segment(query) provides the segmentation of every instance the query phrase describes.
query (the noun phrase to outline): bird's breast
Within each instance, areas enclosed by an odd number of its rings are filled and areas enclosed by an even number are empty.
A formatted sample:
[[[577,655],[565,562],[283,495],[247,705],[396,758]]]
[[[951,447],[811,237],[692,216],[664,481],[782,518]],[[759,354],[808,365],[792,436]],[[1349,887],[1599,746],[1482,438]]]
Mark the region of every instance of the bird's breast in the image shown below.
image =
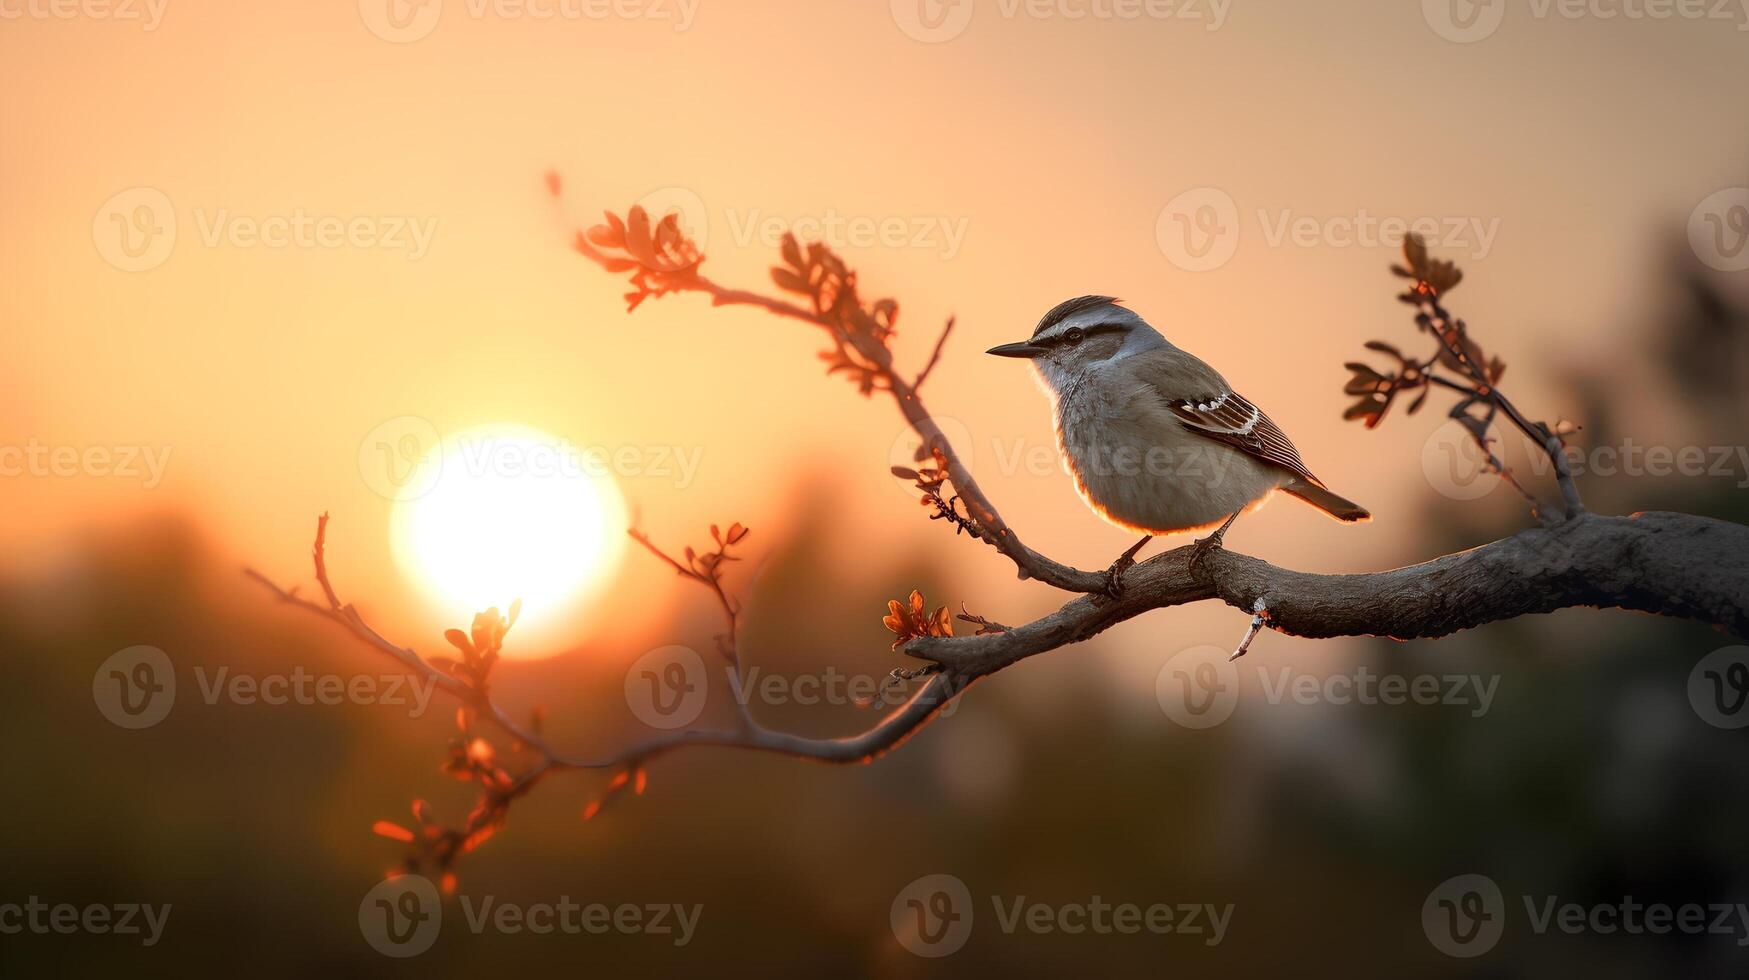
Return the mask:
[[[1190,432],[1161,406],[1155,411],[1146,399],[1117,406],[1094,399],[1058,397],[1056,433],[1059,449],[1082,499],[1103,518],[1124,528],[1160,534],[1205,527],[1256,504],[1279,485],[1281,474],[1249,456],[1212,439]]]

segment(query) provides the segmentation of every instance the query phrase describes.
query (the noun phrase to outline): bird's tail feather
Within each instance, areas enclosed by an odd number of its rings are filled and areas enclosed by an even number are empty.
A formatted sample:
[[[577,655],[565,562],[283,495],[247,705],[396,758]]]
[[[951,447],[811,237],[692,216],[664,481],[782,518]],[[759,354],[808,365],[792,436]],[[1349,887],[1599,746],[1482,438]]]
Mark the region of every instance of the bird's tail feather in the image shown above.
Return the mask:
[[[1303,500],[1326,513],[1333,518],[1344,523],[1363,522],[1371,519],[1371,514],[1364,508],[1318,485],[1303,479],[1298,479],[1280,488],[1285,492]]]

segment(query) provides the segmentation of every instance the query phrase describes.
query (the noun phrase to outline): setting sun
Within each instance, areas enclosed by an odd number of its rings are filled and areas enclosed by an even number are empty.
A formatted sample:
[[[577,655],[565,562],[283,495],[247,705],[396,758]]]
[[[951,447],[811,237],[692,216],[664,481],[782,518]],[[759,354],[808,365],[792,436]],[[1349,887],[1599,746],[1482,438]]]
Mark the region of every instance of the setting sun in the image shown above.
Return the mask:
[[[442,441],[437,474],[424,494],[397,503],[391,522],[392,547],[398,565],[455,624],[465,626],[477,611],[523,600],[517,640],[506,645],[505,656],[527,659],[550,655],[556,626],[578,614],[620,561],[625,541],[626,513],[623,498],[611,475],[587,449],[550,434],[522,426],[498,425],[470,429]]]

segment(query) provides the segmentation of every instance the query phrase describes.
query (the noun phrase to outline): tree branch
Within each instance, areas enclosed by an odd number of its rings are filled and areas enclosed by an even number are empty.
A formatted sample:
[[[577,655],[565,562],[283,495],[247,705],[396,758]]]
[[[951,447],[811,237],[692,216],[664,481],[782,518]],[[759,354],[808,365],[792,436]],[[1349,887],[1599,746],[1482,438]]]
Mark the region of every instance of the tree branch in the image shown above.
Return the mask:
[[[1649,512],[1621,518],[1586,513],[1553,527],[1534,527],[1475,549],[1394,570],[1366,574],[1326,575],[1287,570],[1225,549],[1209,551],[1194,568],[1191,545],[1163,553],[1131,569],[1122,599],[1085,596],[1034,622],[991,635],[913,640],[904,651],[970,676],[985,676],[1019,661],[1085,639],[1150,610],[1215,599],[1249,614],[1264,599],[1269,626],[1277,632],[1305,637],[1380,636],[1403,639],[1439,637],[1491,622],[1578,606],[1624,609],[1704,621],[1749,639],[1749,527],[1678,513]]]
[[[586,820],[625,789],[642,793],[649,761],[689,746],[739,748],[835,763],[865,762],[903,742],[969,685],[1022,660],[1082,641],[1150,610],[1214,599],[1256,616],[1240,654],[1261,624],[1292,636],[1436,637],[1495,621],[1576,606],[1625,609],[1700,620],[1749,638],[1749,527],[1681,514],[1591,515],[1581,505],[1557,428],[1528,420],[1496,387],[1504,364],[1488,360],[1438,299],[1462,278],[1454,265],[1429,259],[1417,238],[1404,246],[1415,287],[1401,298],[1417,307],[1417,323],[1439,339],[1439,352],[1425,361],[1410,359],[1382,341],[1367,346],[1396,356],[1400,370],[1386,375],[1354,362],[1348,392],[1364,396],[1347,414],[1375,426],[1400,393],[1419,390],[1412,414],[1436,385],[1464,396],[1452,415],[1465,424],[1497,471],[1529,499],[1543,524],[1475,549],[1384,572],[1330,576],[1289,570],[1222,549],[1176,548],[1128,570],[1120,596],[1106,595],[1106,576],[1058,563],[1024,546],[979,487],[921,401],[918,390],[936,368],[954,321],[950,319],[914,382],[895,371],[890,345],[899,309],[891,299],[863,305],[854,275],[830,250],[786,237],[773,280],[808,305],[718,285],[697,272],[703,257],[670,215],[654,225],[639,207],[623,221],[614,215],[576,238],[576,250],[610,272],[632,272],[629,307],[668,293],[698,292],[717,305],[747,305],[824,329],[834,346],[821,358],[857,382],[863,394],[888,391],[922,443],[918,458],[935,464],[923,473],[898,467],[955,526],[998,548],[1021,574],[1082,595],[1034,622],[1011,628],[962,610],[959,618],[978,627],[974,635],[955,636],[946,606],[930,614],[916,591],[906,607],[895,601],[886,622],[902,651],[928,666],[893,672],[896,679],[928,678],[909,699],[865,732],[818,740],[771,730],[755,721],[740,694],[739,603],[722,584],[722,573],[746,528],[711,529],[716,550],[673,558],[635,529],[631,535],[661,561],[712,592],[727,624],[718,641],[740,709],[736,729],[670,732],[600,757],[561,753],[543,737],[539,717],[522,725],[491,698],[486,680],[518,608],[506,620],[493,609],[476,617],[471,638],[455,629],[446,634],[464,660],[430,660],[381,636],[334,590],[325,563],[326,514],[319,520],[312,555],[324,602],[312,602],[249,571],[284,602],[323,617],[463,703],[448,769],[481,785],[483,796],[460,829],[441,829],[420,800],[413,807],[423,835],[381,820],[376,832],[414,845],[408,869],[433,862],[453,888],[452,863],[502,825],[511,804],[554,772],[618,768],[603,796],[584,810]],[[1553,520],[1488,447],[1486,432],[1499,412],[1552,458],[1567,510]],[[471,710],[535,757],[518,775],[499,765],[494,748],[471,730]],[[946,481],[956,496],[944,499],[938,488]],[[1485,417],[1468,414],[1478,404],[1487,406]],[[1460,379],[1438,376],[1443,365]]]

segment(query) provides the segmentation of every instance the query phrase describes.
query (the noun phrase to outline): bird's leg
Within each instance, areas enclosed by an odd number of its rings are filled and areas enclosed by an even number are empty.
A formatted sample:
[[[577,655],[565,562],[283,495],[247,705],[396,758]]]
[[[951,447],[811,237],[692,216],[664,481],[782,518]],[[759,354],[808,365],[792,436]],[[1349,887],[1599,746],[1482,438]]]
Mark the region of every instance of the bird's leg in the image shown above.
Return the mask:
[[[1124,589],[1122,582],[1122,574],[1135,564],[1135,555],[1152,540],[1153,534],[1142,538],[1122,554],[1107,570],[1106,579],[1105,594],[1115,599],[1122,596]]]
[[[1239,516],[1239,512],[1233,512],[1217,530],[1207,537],[1195,541],[1190,559],[1190,564],[1193,569],[1202,562],[1210,551],[1220,548],[1225,534]]]

